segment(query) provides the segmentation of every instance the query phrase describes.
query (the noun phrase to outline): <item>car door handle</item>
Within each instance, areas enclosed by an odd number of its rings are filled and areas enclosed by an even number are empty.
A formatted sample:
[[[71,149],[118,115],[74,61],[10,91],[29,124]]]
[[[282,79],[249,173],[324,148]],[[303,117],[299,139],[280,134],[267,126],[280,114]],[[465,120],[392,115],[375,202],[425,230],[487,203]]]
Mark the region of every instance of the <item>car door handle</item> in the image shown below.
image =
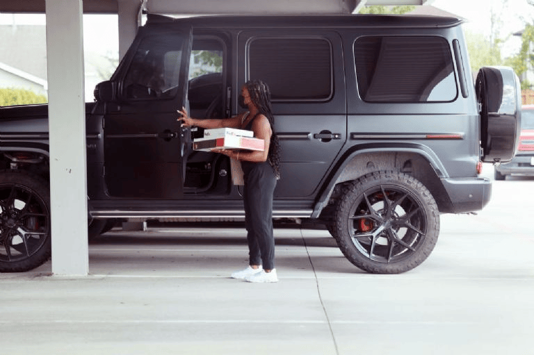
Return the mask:
[[[178,134],[177,132],[173,132],[169,130],[165,130],[165,131],[158,134],[158,138],[162,139],[166,141],[170,141],[170,140],[175,138],[179,135]]]
[[[337,133],[332,133],[328,131],[322,131],[319,133],[317,133],[313,135],[314,139],[318,139],[328,141],[332,139],[341,139],[341,134]]]

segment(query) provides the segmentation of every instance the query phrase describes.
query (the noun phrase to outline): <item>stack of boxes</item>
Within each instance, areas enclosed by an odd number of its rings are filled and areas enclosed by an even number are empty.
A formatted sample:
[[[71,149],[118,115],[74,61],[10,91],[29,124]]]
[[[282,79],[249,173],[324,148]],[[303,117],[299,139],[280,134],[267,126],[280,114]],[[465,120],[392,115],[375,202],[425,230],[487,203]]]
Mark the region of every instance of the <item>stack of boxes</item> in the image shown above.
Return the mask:
[[[263,139],[254,138],[252,131],[230,128],[219,128],[215,129],[206,129],[204,132],[204,137],[202,138],[195,139],[193,145],[193,149],[199,151],[210,151],[213,149],[237,149],[261,151],[265,148]]]

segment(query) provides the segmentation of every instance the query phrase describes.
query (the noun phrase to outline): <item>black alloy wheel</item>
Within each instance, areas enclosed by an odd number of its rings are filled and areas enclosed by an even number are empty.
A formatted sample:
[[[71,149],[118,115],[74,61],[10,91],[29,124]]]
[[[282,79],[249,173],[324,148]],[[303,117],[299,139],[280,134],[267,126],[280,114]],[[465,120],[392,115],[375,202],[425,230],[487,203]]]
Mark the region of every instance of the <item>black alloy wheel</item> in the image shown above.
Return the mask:
[[[403,173],[392,171],[380,171],[368,174],[353,182],[347,187],[336,209],[335,228],[339,247],[348,260],[358,267],[368,272],[389,274],[406,272],[421,264],[430,254],[436,244],[439,233],[439,214],[437,204],[428,190],[417,180]]]
[[[2,170],[0,174],[0,272],[21,272],[33,269],[41,265],[50,258],[51,252],[50,207],[49,189],[47,183],[40,178],[18,170]]]

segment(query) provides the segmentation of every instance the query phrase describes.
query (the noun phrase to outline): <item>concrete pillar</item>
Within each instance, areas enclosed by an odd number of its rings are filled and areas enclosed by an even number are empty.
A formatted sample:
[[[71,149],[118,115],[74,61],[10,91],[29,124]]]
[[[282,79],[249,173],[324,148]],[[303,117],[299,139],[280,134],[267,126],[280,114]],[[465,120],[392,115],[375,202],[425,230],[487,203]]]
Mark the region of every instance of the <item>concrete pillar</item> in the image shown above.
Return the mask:
[[[52,271],[54,275],[87,275],[88,271],[87,198],[85,112],[83,50],[83,17],[82,0],[46,0],[47,44],[49,94],[50,167],[51,193],[52,259]]]
[[[122,59],[133,41],[137,32],[138,24],[138,16],[141,4],[141,1],[123,0],[118,0],[118,10],[119,42],[119,57]]]

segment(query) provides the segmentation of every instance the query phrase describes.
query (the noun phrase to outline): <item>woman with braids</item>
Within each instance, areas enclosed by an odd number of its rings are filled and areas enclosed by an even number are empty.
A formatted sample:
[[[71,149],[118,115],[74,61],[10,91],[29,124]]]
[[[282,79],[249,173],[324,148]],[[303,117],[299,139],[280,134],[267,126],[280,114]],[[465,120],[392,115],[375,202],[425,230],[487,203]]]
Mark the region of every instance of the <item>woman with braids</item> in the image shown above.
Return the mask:
[[[249,265],[246,269],[232,273],[231,277],[257,283],[278,282],[274,261],[275,248],[272,219],[273,195],[277,179],[279,178],[280,148],[278,138],[274,130],[274,119],[271,108],[270,91],[266,83],[259,80],[254,80],[246,83],[242,88],[239,100],[241,106],[249,111],[228,119],[196,119],[189,117],[187,111],[183,108],[179,113],[183,116],[177,119],[183,122],[184,127],[195,126],[206,128],[221,128],[225,127],[252,130],[256,138],[263,139],[265,143],[265,151],[241,151],[218,149],[214,151],[241,161],[244,177],[244,193],[245,221],[249,251]]]

